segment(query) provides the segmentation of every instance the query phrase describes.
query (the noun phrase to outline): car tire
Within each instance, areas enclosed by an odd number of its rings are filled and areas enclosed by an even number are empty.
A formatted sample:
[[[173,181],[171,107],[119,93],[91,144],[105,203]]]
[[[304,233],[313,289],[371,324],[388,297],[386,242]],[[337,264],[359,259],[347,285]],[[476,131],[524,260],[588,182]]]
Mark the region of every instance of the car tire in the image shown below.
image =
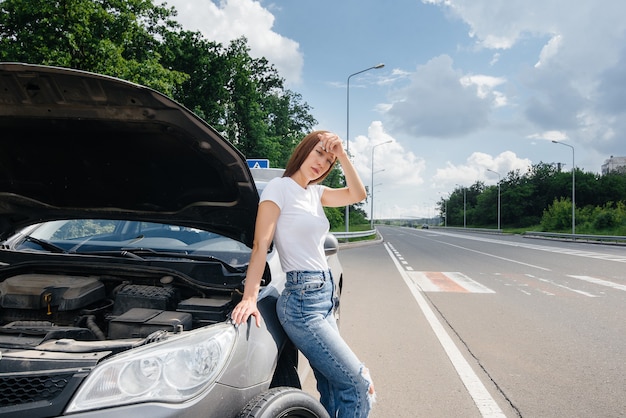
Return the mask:
[[[287,387],[277,387],[262,393],[253,398],[241,412],[237,418],[330,418],[327,412],[320,402],[307,393],[299,389]]]

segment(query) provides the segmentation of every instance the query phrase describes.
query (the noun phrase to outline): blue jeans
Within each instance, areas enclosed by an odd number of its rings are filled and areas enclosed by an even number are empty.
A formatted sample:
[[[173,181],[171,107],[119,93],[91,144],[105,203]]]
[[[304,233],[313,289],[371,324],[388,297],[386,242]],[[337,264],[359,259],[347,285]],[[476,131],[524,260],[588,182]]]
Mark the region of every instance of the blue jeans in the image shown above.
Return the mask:
[[[285,331],[295,345],[308,360],[316,378],[320,400],[332,418],[364,418],[368,415],[375,397],[368,392],[372,383],[368,371],[352,351],[340,335],[333,313],[334,299],[334,285],[331,272],[317,271],[292,271],[287,273],[285,288],[277,301],[277,311],[278,317]]]

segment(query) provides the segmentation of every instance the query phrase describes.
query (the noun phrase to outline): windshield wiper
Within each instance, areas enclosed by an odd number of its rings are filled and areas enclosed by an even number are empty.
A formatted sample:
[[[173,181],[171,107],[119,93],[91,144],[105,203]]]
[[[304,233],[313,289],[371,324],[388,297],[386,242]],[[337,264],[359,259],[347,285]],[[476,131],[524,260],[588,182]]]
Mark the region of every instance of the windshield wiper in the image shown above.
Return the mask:
[[[148,257],[166,257],[191,260],[196,261],[205,261],[216,262],[222,265],[229,273],[241,273],[245,271],[245,269],[237,268],[220,259],[211,255],[203,255],[191,254],[184,252],[164,251],[160,251],[148,248],[140,247],[134,248],[122,248],[118,250],[92,251],[88,252],[81,252],[81,254],[88,255],[97,255],[122,256],[140,260],[144,260]]]
[[[23,240],[27,241],[32,242],[40,246],[44,249],[54,253],[68,253],[65,249],[50,242],[33,237],[29,235],[26,235]]]

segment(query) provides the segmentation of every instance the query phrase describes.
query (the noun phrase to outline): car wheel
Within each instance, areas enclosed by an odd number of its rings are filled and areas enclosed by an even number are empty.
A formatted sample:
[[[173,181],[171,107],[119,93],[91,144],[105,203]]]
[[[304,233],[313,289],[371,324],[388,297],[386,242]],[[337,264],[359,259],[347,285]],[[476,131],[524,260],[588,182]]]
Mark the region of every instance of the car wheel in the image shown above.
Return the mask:
[[[239,415],[238,418],[330,418],[325,409],[320,402],[307,393],[298,389],[287,387],[277,387],[262,393],[253,398]]]

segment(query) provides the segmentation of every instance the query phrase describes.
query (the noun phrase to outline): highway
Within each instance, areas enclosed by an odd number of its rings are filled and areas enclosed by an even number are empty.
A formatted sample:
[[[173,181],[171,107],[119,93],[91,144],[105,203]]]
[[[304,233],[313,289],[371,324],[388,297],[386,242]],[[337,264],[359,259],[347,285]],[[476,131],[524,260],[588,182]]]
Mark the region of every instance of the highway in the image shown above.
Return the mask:
[[[370,417],[622,417],[626,415],[626,247],[529,239],[518,236],[481,234],[435,229],[427,230],[378,226],[384,241],[374,244],[343,248],[338,253],[344,269],[340,327],[343,336],[371,371],[376,385],[378,400]],[[305,389],[314,393],[314,379],[309,375],[304,384]]]

